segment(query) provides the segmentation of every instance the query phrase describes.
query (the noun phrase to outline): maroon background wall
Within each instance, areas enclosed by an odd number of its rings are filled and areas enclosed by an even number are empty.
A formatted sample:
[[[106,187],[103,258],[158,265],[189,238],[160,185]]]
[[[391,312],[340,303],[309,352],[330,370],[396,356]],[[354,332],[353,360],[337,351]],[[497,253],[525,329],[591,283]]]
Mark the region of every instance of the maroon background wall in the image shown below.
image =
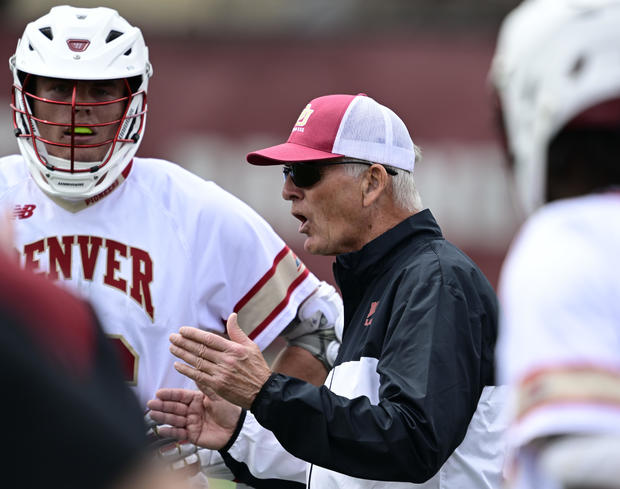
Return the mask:
[[[360,36],[315,40],[283,39],[213,40],[189,37],[184,39],[160,36],[145,31],[154,70],[149,92],[149,116],[146,136],[139,151],[141,155],[171,158],[172,142],[189,132],[203,131],[233,140],[258,132],[284,140],[303,105],[313,97],[329,93],[365,93],[393,108],[413,130],[414,140],[423,147],[428,144],[440,145],[446,141],[466,144],[495,143],[486,78],[494,46],[494,33],[426,34],[375,38]],[[496,285],[499,266],[504,255],[506,242],[495,246],[478,247],[469,245],[465,250],[478,262],[492,283]],[[331,259],[310,257],[297,247],[295,251],[323,278],[331,281]],[[0,59],[7,59],[13,52],[19,32],[5,31],[0,36]],[[11,79],[6,69],[7,91]],[[245,163],[239,160],[239,172]]]
[[[439,144],[443,141],[474,143],[495,141],[486,79],[494,44],[493,35],[448,37],[438,34],[415,37],[305,41],[287,39],[246,42],[197,42],[157,39],[149,41],[155,71],[150,92],[150,109],[148,134],[141,149],[141,154],[167,156],[167,141],[179,134],[199,128],[228,137],[239,137],[256,131],[271,133],[284,140],[303,105],[313,97],[329,93],[365,93],[393,108],[414,131],[414,140],[423,147],[428,143]],[[503,242],[494,250],[471,247],[465,249],[479,264],[492,283],[496,284],[499,267],[505,251]],[[331,280],[331,259],[309,256],[297,247],[296,251],[313,270],[324,279]]]

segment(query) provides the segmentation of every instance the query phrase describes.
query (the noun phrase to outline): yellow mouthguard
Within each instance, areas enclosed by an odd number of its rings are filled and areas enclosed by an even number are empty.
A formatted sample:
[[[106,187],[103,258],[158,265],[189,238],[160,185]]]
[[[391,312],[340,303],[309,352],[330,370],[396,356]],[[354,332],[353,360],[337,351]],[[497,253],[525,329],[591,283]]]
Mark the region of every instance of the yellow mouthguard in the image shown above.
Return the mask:
[[[84,134],[88,135],[93,134],[93,130],[87,127],[75,127],[74,132],[77,134]]]

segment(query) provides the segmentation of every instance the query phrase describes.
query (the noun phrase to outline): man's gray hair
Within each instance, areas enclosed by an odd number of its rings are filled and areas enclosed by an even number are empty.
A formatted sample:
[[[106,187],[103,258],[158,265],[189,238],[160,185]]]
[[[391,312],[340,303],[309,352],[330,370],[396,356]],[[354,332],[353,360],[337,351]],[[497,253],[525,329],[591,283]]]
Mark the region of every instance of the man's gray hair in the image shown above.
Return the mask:
[[[413,172],[406,171],[399,168],[392,167],[388,165],[383,165],[387,168],[394,170],[397,174],[392,176],[392,186],[394,202],[401,207],[410,212],[414,213],[422,210],[423,206],[421,198],[415,184]],[[344,166],[346,173],[352,176],[359,176],[368,169],[368,165],[352,163]],[[414,145],[416,164],[420,162],[422,158],[422,153],[419,147]]]

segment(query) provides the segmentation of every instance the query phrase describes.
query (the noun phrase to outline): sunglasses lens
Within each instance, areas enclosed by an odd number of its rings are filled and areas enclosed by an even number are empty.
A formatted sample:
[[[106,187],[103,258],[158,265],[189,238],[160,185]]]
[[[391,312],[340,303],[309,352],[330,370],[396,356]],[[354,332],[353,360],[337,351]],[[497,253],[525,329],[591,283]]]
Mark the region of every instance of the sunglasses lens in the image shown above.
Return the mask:
[[[283,171],[285,179],[289,174],[293,182],[296,186],[302,188],[311,186],[318,182],[321,178],[320,168],[314,165],[294,164],[289,167],[285,167]]]

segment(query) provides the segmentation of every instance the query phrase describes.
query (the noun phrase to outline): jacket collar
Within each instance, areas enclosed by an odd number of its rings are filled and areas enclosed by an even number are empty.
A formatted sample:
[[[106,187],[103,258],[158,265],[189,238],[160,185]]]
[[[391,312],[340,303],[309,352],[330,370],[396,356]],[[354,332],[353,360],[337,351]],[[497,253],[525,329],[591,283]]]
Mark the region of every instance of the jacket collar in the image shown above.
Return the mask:
[[[406,219],[365,245],[358,251],[338,255],[333,266],[334,277],[341,290],[349,284],[355,283],[360,284],[373,279],[375,275],[389,268],[404,250],[403,241],[417,241],[421,243],[430,239],[443,237],[440,229],[430,210],[424,209]],[[407,249],[411,250],[409,242]]]

